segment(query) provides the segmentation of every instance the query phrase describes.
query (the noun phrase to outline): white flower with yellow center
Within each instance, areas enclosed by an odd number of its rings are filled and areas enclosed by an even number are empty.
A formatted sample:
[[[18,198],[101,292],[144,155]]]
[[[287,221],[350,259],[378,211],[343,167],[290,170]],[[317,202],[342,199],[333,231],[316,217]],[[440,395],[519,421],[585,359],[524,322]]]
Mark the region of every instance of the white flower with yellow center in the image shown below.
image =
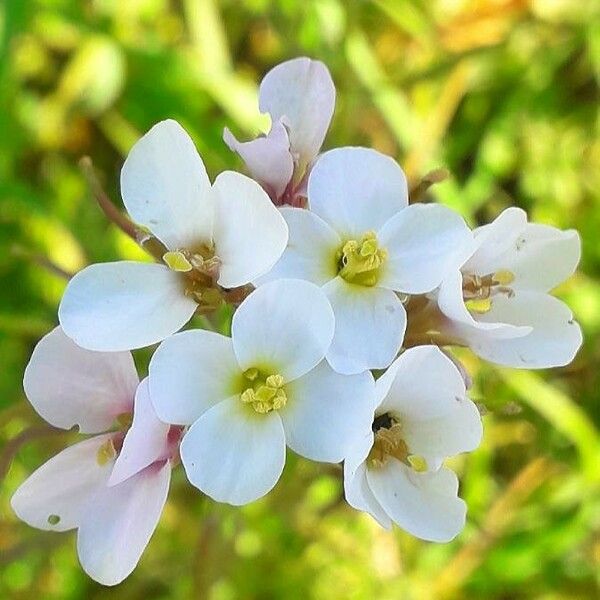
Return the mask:
[[[182,441],[181,458],[190,482],[215,500],[241,506],[266,494],[277,483],[284,466],[286,445],[299,454],[315,461],[341,462],[356,437],[372,420],[373,378],[369,372],[347,377],[334,372],[323,359],[333,337],[334,317],[327,298],[317,286],[300,280],[280,280],[261,287],[244,300],[233,317],[231,338],[203,330],[185,331],[165,340],[153,356],[149,371],[151,398],[159,417],[168,423],[191,426]]]
[[[476,406],[467,398],[463,378],[453,362],[435,346],[418,346],[403,353],[376,383],[375,417],[371,428],[364,431],[346,457],[344,465],[344,480],[346,499],[355,508],[368,512],[384,527],[391,528],[393,523],[412,534],[423,539],[441,542],[449,541],[461,531],[465,523],[466,505],[457,495],[458,482],[454,473],[443,465],[444,458],[475,449],[483,436],[481,420]]]
[[[125,261],[92,265],[76,275],[69,283],[59,309],[59,319],[64,330],[78,345],[92,350],[113,351],[138,348],[160,341],[180,329],[192,316],[206,295],[214,294],[212,278],[223,288],[233,288],[244,285],[268,271],[281,255],[287,240],[287,226],[265,192],[256,182],[241,174],[232,172],[222,172],[211,186],[203,163],[191,139],[178,123],[169,119],[157,124],[133,147],[123,167],[121,178],[121,187],[124,203],[132,219],[150,231],[165,247],[162,265]]]
[[[308,185],[309,211],[285,206],[280,210],[289,226],[289,243],[281,259],[259,283],[283,277],[306,279],[324,288],[335,313],[335,336],[326,358],[333,368],[340,373],[351,374],[370,369],[387,367],[400,349],[406,326],[406,311],[397,293],[420,294],[433,290],[450,271],[460,264],[466,242],[470,244],[471,234],[461,217],[446,207],[422,204],[409,206],[406,179],[402,170],[392,158],[366,148],[339,148],[323,154],[312,170]]]
[[[24,387],[27,397],[36,411],[47,421],[56,427],[67,429],[77,426],[81,432],[95,435],[63,450],[40,467],[23,482],[11,499],[11,504],[18,517],[33,527],[58,532],[77,529],[77,551],[82,567],[95,580],[105,585],[116,585],[133,571],[157,525],[168,494],[172,459],[176,456],[181,429],[158,421],[150,402],[147,381],[139,382],[130,352],[100,353],[81,349],[57,327],[38,343],[25,372]]]
[[[476,354],[489,361],[508,366],[524,368],[545,368],[566,365],[573,359],[582,342],[581,330],[568,307],[548,292],[572,275],[580,259],[580,238],[575,230],[564,231],[545,225],[528,223],[526,212],[517,208],[509,208],[497,217],[495,221],[474,231],[476,249],[462,267],[449,275],[444,281],[437,294],[438,306],[447,319],[441,326],[443,333],[470,347]]]

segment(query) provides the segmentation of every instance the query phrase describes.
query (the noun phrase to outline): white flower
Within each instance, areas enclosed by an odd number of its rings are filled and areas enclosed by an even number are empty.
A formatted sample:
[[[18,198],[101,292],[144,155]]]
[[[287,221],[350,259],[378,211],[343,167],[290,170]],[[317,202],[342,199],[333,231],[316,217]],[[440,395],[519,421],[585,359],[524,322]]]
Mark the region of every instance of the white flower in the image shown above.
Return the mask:
[[[131,353],[98,353],[79,348],[57,327],[37,344],[25,373],[24,390],[33,407],[50,424],[65,430],[77,425],[82,433],[96,434],[109,430],[115,422],[125,424],[134,410],[132,426],[126,431],[113,431],[94,436],[67,448],[38,468],[17,490],[10,501],[17,516],[34,528],[56,531],[78,529],[77,546],[80,562],[86,572],[95,580],[106,585],[116,585],[132,572],[156,527],[168,493],[171,469],[170,460],[176,451],[180,430],[159,422],[149,401],[147,379],[139,383]]]
[[[376,401],[375,418],[371,428],[365,430],[345,459],[344,478],[346,499],[355,508],[368,512],[384,527],[391,528],[393,522],[410,533],[423,539],[440,542],[449,541],[461,531],[465,523],[466,505],[457,495],[458,482],[454,473],[442,465],[444,458],[477,448],[482,435],[481,419],[476,407],[466,396],[463,378],[451,360],[435,346],[418,346],[403,353],[376,383]]]
[[[267,135],[245,143],[239,142],[228,129],[224,129],[224,140],[230,148],[242,157],[252,175],[268,192],[275,204],[287,204],[298,205],[301,197],[306,196],[306,177],[321,147],[333,114],[335,102],[335,88],[329,72],[323,63],[302,57],[279,64],[266,74],[260,85],[259,96],[260,111],[271,116],[271,129]]]
[[[234,288],[245,284],[269,270],[280,256],[287,241],[287,226],[258,183],[238,173],[226,172],[219,175],[211,187],[204,165],[187,133],[174,121],[168,120],[155,125],[132,149],[124,165],[121,176],[122,195],[128,212],[135,221],[152,232],[165,247],[164,264],[139,263],[126,261],[93,265],[78,273],[69,283],[59,309],[59,317],[65,333],[79,345],[92,350],[113,351],[138,348],[160,341],[182,327],[191,317],[212,283],[206,280],[206,272],[217,272],[217,283],[224,288]]]
[[[562,231],[550,226],[528,223],[526,213],[519,208],[508,208],[495,221],[474,231],[476,250],[460,269],[449,275],[440,287],[437,297],[439,308],[448,319],[441,326],[443,333],[467,345],[482,358],[503,365],[525,368],[546,368],[568,364],[574,357],[582,342],[581,330],[568,307],[548,292],[570,276],[575,270],[580,258],[580,239],[576,230]]]
[[[308,196],[310,211],[287,207],[280,209],[289,226],[289,243],[281,259],[259,283],[283,277],[301,278],[322,286],[332,305],[335,315],[335,335],[326,359],[336,371],[347,375],[368,369],[388,367],[401,347],[406,326],[406,311],[396,292],[419,294],[434,289],[450,271],[459,265],[466,243],[470,243],[471,235],[462,218],[449,209],[438,205],[408,205],[406,180],[403,172],[394,160],[375,151],[363,148],[341,148],[323,154],[313,169],[308,184]]]
[[[316,285],[298,280],[281,280],[266,285],[253,292],[239,307],[233,318],[231,338],[203,330],[185,331],[165,340],[153,356],[149,371],[151,398],[159,417],[170,424],[191,425],[182,441],[181,458],[190,482],[215,500],[241,505],[259,498],[274,487],[284,467],[286,445],[299,454],[315,461],[341,462],[355,435],[372,421],[373,378],[369,372],[349,377],[336,374],[323,359],[333,336],[334,317],[326,297]]]

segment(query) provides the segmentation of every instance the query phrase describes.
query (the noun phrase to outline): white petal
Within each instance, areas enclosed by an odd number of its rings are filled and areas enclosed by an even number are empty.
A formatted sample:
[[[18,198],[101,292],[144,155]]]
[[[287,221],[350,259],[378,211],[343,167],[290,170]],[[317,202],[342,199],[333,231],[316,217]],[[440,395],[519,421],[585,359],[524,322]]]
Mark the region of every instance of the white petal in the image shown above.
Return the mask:
[[[265,284],[250,294],[240,306],[234,315],[232,323],[233,347],[242,370],[253,367],[260,368],[272,374],[279,373],[288,382],[308,372],[323,359],[331,343],[334,327],[334,316],[329,302],[321,289],[309,282],[291,279],[282,279]]]
[[[472,248],[472,235],[462,217],[450,209],[439,205],[416,204],[408,207],[398,213],[385,223],[377,234],[380,245],[387,250],[388,255],[384,267],[380,285],[395,290],[413,294],[425,293],[438,286],[441,282],[453,269],[457,269],[464,260],[465,248]]]
[[[555,287],[573,274],[579,262],[581,253],[581,241],[578,233],[574,230],[564,231],[549,226],[537,224],[527,224],[508,249],[501,254],[490,258],[485,265],[486,273],[493,273],[500,270],[508,270],[515,276],[509,287],[517,289],[545,292]]]
[[[369,435],[365,436],[361,442],[355,444],[346,457],[344,463],[344,487],[345,497],[348,503],[357,510],[366,511],[383,527],[387,529],[392,529],[392,521],[376,499],[369,486],[366,475],[366,467],[365,460],[370,450],[373,443],[373,433],[369,430]]]
[[[114,461],[108,461],[101,465],[98,461],[98,452],[101,446],[113,437],[113,434],[104,434],[84,441],[69,447],[50,459],[35,471],[17,490],[11,499],[11,506],[19,518],[31,526],[44,530],[65,531],[79,526],[84,515],[90,498],[97,490],[105,485],[110,475]]]
[[[336,148],[323,154],[312,169],[308,185],[308,197],[311,210],[332,226],[344,239],[359,238],[367,231],[377,231],[395,214],[407,206],[408,198],[406,178],[401,168],[393,159],[374,150],[357,147]]]
[[[277,262],[284,250],[288,240],[288,228],[281,214],[258,183],[239,173],[228,171],[218,175],[213,186],[216,210],[214,231],[215,249],[217,256],[222,260],[218,282],[222,287],[231,288],[243,285],[264,274]]]
[[[102,353],[89,351],[79,347],[57,327],[41,339],[34,350],[25,372],[23,384],[26,396],[38,414],[53,426],[68,429],[78,424],[81,433],[95,433],[107,430],[120,413],[131,412],[138,378],[132,355],[128,352]]]
[[[312,460],[326,462],[340,462],[345,457],[357,438],[363,432],[369,429],[373,420],[373,404],[374,380],[369,372],[348,376],[341,375],[332,370],[324,360],[320,365],[286,386],[288,401],[286,405],[280,412],[283,421],[287,445],[297,453]]]
[[[258,414],[242,403],[237,395],[218,404],[202,415],[187,432],[181,444],[181,457],[190,483],[217,501],[238,505],[247,504],[265,495],[274,487],[282,472],[285,461],[285,436],[280,417],[275,410],[266,414]]]
[[[231,339],[220,334],[202,330],[189,330],[170,337],[161,344],[152,357],[149,368],[149,380],[150,396],[158,417],[165,422],[184,425],[193,423],[200,415],[217,403],[238,392],[237,388],[240,369],[236,360]]]
[[[435,472],[418,473],[393,458],[382,467],[377,469],[367,469],[367,480],[377,500],[394,522],[403,529],[422,539],[438,542],[446,542],[452,540],[464,527],[466,516],[466,506],[463,500],[456,496],[457,480],[453,472],[445,468]]]
[[[59,308],[59,319],[65,333],[80,346],[96,351],[116,351],[141,348],[158,342],[177,331],[190,319],[197,307],[196,303],[184,294],[182,274],[172,271],[164,265],[123,261],[111,263],[94,264],[86,268],[73,277],[67,287]]]
[[[166,120],[157,124],[134,145],[124,164],[121,175],[121,190],[125,206],[133,219],[150,230],[171,250],[190,248],[201,243],[210,242],[212,236],[213,210],[210,192],[210,183],[203,163],[190,137],[178,123],[172,120]]]
[[[487,313],[479,316],[480,319],[519,325],[526,325],[533,328],[532,332],[520,338],[500,340],[484,339],[470,342],[471,349],[482,358],[502,365],[523,368],[548,368],[567,365],[573,360],[582,343],[582,333],[569,308],[561,301],[546,294],[535,292],[518,291],[511,299],[505,295],[498,295],[493,298],[491,310]]]
[[[378,369],[387,367],[392,361],[401,347],[406,327],[406,312],[401,302],[393,291],[384,288],[370,287],[348,284],[342,277],[338,277],[322,288],[326,291],[335,315],[335,334],[326,358],[335,371],[345,374],[358,373],[368,369]]]
[[[267,274],[259,280],[261,284],[272,280],[284,278],[293,278],[306,280],[321,286],[337,276],[336,252],[342,247],[342,241],[335,231],[314,213],[304,209],[288,207],[282,207],[281,212],[287,223],[289,230],[289,239],[285,250],[281,258]]]
[[[167,498],[170,480],[171,467],[168,461],[162,464],[155,464],[120,484],[112,487],[103,487],[91,501],[78,532],[77,546],[79,558],[83,568],[92,579],[104,585],[116,585],[126,578],[135,568],[157,525]]]
[[[287,130],[281,122],[277,121],[273,125],[268,135],[264,137],[259,137],[248,142],[239,142],[233,135],[228,128],[225,128],[223,138],[225,142],[232,151],[237,152],[244,161],[253,179],[259,182],[267,191],[273,200],[277,200],[284,192],[292,177],[294,167]]]
[[[463,281],[461,272],[455,269],[446,277],[438,289],[436,294],[438,306],[444,315],[449,318],[449,322],[443,325],[443,330],[460,339],[468,341],[482,339],[499,339],[521,337],[531,332],[531,327],[518,327],[505,323],[485,322],[474,319],[466,307],[463,297],[462,285]]]
[[[115,485],[134,475],[161,458],[166,458],[168,447],[168,434],[170,426],[159,420],[150,401],[148,377],[140,383],[135,396],[135,405],[132,424],[125,436],[121,450],[117,458],[108,485]]]
[[[261,112],[270,114],[273,123],[282,120],[287,124],[292,153],[298,155],[298,161],[303,168],[316,156],[322,144],[332,117],[335,103],[335,88],[328,70],[322,62],[302,57],[279,64],[267,73],[261,83],[259,93],[259,105]]]

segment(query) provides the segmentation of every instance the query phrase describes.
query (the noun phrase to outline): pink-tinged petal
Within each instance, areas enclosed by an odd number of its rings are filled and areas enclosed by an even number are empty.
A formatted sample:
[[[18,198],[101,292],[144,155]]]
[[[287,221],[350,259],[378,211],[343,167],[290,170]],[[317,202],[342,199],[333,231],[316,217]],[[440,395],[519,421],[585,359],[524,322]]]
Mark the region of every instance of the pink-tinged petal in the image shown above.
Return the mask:
[[[383,266],[382,278],[379,285],[398,291],[411,294],[419,294],[431,291],[440,284],[447,274],[459,268],[472,249],[473,240],[472,235],[462,217],[447,207],[431,204],[415,204],[406,208],[395,215],[382,226],[377,235],[381,247],[387,250],[387,258]]]
[[[274,374],[281,374],[287,383],[305,374],[321,362],[330,346],[334,329],[334,315],[329,302],[323,291],[312,283],[295,279],[281,279],[263,285],[250,294],[239,307],[233,317],[232,326],[233,348],[242,370],[255,367]]]
[[[402,303],[394,292],[383,288],[353,285],[338,276],[323,287],[331,303],[335,317],[335,333],[330,347],[327,353],[327,360],[334,370],[343,374],[354,374],[370,369],[382,369],[390,364],[400,349],[406,328],[406,312]]]
[[[334,372],[326,361],[322,361],[319,365],[303,376],[286,385],[287,403],[280,411],[286,436],[287,445],[297,453],[312,460],[333,463],[342,461],[356,440],[364,431],[369,429],[373,420],[373,404],[374,380],[369,371],[354,375],[347,376]]]
[[[454,473],[445,467],[433,472],[418,473],[394,459],[389,459],[383,467],[366,470],[366,478],[375,497],[385,511],[398,526],[419,538],[437,542],[447,542],[453,539],[464,527],[466,516],[466,506],[463,500],[457,497],[458,482]]]
[[[169,461],[162,463],[156,463],[118,485],[102,487],[90,501],[79,528],[77,546],[80,563],[90,577],[103,585],[116,585],[125,579],[135,568],[157,525],[166,501],[170,482],[171,466]]]
[[[284,192],[293,175],[294,164],[290,149],[290,144],[286,127],[278,120],[273,125],[268,135],[246,142],[239,142],[227,127],[224,131],[223,138],[230,149],[238,154],[244,161],[248,170],[253,178],[263,186],[273,201],[277,201]]]
[[[95,264],[86,268],[73,277],[67,287],[59,308],[59,319],[65,333],[79,345],[91,350],[102,351],[117,351],[141,348],[159,342],[177,331],[191,318],[197,307],[197,303],[184,294],[184,283],[181,273],[176,273],[164,265],[126,261],[110,263]]]
[[[268,493],[276,484],[283,470],[285,459],[285,436],[280,416],[276,410],[266,414],[259,414],[243,403],[238,395],[221,402],[202,415],[184,436],[181,446],[181,457],[189,482],[217,501],[237,505],[243,505],[258,499]]]
[[[244,285],[269,271],[282,255],[288,240],[288,227],[282,215],[270,200],[265,191],[253,180],[239,173],[228,171],[220,174],[215,181],[213,188],[216,211],[214,233],[215,251],[221,262],[218,283],[225,288],[232,288]]]
[[[130,352],[103,353],[86,350],[78,346],[57,327],[41,339],[35,348],[25,371],[23,384],[27,398],[40,416],[53,426],[69,430],[76,424],[82,433],[97,433],[109,429],[118,415],[132,410],[135,391],[138,384],[138,375]]]
[[[377,231],[392,217],[408,205],[408,194],[406,178],[400,166],[390,157],[371,149],[356,147],[346,147],[332,150],[325,153],[319,158],[311,172],[308,184],[308,196],[310,209],[331,226],[345,241],[349,239],[359,239],[368,231]]]
[[[190,248],[202,243],[210,242],[212,238],[213,211],[209,180],[203,163],[190,137],[178,123],[172,120],[166,120],[157,124],[137,142],[131,150],[124,164],[121,175],[121,189],[124,203],[133,220],[147,228],[170,250]]]
[[[261,112],[270,114],[273,123],[283,120],[288,128],[291,151],[295,155],[302,171],[318,153],[330,124],[335,104],[335,88],[328,70],[322,62],[302,57],[279,64],[266,74],[261,83],[259,93],[259,105]]]
[[[304,209],[288,207],[282,207],[281,212],[287,223],[289,230],[289,238],[287,246],[281,258],[269,272],[259,280],[260,285],[276,279],[286,278],[303,279],[320,286],[337,277],[338,267],[336,260],[336,252],[342,247],[342,240],[332,228],[314,213]]]
[[[31,526],[45,530],[64,531],[78,527],[87,510],[90,498],[101,488],[105,486],[114,464],[114,460],[105,460],[101,447],[112,439],[114,434],[104,434],[84,441],[69,447],[50,459],[35,471],[17,490],[11,499],[11,505],[17,516]]]
[[[157,460],[167,458],[169,444],[167,438],[170,426],[159,420],[151,403],[148,382],[148,377],[139,384],[135,397],[135,404],[132,424],[124,439],[122,447],[107,485],[115,485],[134,475]]]
[[[494,296],[490,311],[477,317],[482,320],[507,323],[518,326],[528,326],[532,328],[531,333],[520,338],[498,340],[486,338],[469,340],[469,345],[474,352],[488,361],[507,366],[522,368],[550,368],[569,364],[574,358],[582,344],[582,332],[568,306],[556,298],[543,293],[518,291],[511,297],[500,295]]]
[[[239,391],[239,381],[241,370],[236,359],[231,338],[217,333],[198,329],[192,329],[167,338],[154,353],[149,366],[149,384],[151,401],[159,418],[165,422],[180,425],[190,425],[211,407]]]

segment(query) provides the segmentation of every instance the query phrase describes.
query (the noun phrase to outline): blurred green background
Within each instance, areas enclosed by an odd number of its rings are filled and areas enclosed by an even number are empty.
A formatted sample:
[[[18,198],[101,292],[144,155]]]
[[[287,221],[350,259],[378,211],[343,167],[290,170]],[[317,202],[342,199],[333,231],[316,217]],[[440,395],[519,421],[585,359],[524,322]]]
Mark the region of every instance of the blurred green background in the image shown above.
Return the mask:
[[[0,598],[31,599],[127,598],[288,599],[583,599],[600,597],[600,282],[600,139],[599,135],[600,5],[593,0],[180,0],[2,0],[0,8],[0,477]],[[38,265],[43,256],[70,273],[90,262],[140,256],[140,251],[105,219],[91,199],[77,165],[79,157],[90,154],[109,193],[119,203],[118,173],[129,147],[157,120],[176,117],[192,134],[212,176],[241,164],[220,140],[224,125],[246,140],[264,124],[256,109],[257,82],[272,65],[300,54],[322,59],[330,68],[338,90],[336,113],[325,147],[366,144],[397,157],[413,182],[433,167],[447,166],[453,177],[430,191],[436,199],[460,211],[473,224],[489,221],[508,205],[523,206],[534,220],[581,231],[583,239],[582,270],[557,292],[570,303],[585,332],[585,345],[572,366],[545,372],[499,370],[461,353],[476,381],[472,394],[485,410],[485,441],[478,451],[453,462],[462,479],[461,492],[469,503],[469,521],[463,534],[448,546],[423,543],[397,530],[390,534],[343,503],[339,470],[290,457],[282,481],[267,498],[241,509],[213,504],[187,486],[179,468],[162,521],[136,572],[117,589],[100,588],[78,569],[73,534],[40,533],[18,522],[8,506],[11,493],[31,471],[73,438],[73,434],[51,434],[25,401],[21,386],[23,369],[36,341],[56,323],[56,308],[66,281]]]

